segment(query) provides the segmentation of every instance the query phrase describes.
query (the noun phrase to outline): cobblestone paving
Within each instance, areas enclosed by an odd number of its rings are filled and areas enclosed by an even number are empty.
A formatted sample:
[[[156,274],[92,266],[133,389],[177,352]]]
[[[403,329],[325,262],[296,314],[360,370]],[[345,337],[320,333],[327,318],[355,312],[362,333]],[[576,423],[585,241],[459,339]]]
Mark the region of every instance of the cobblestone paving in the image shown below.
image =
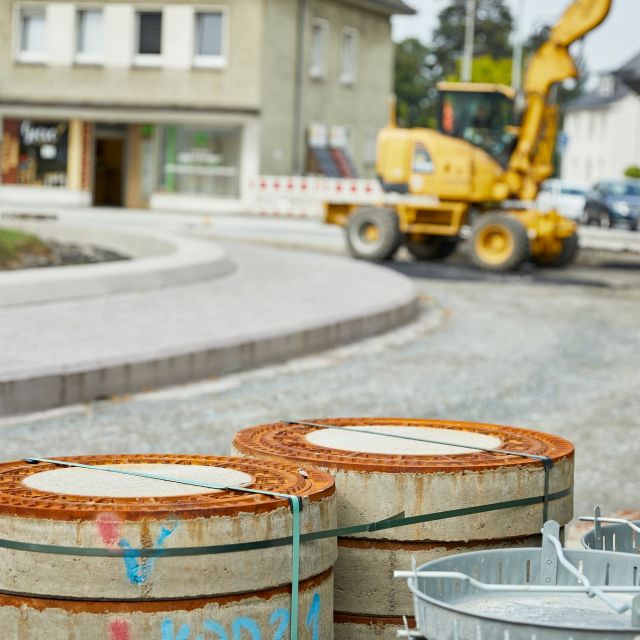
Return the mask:
[[[269,368],[187,386],[31,416],[0,420],[0,459],[24,456],[109,452],[158,452],[227,453],[232,434],[240,427],[281,418],[378,415],[436,417],[513,424],[552,432],[569,438],[577,445],[576,512],[588,512],[599,502],[605,511],[639,508],[640,400],[640,258],[590,254],[569,272],[526,272],[510,277],[481,275],[462,266],[438,266],[399,262],[393,267],[412,276],[422,292],[423,314],[416,323],[388,334],[353,345]]]

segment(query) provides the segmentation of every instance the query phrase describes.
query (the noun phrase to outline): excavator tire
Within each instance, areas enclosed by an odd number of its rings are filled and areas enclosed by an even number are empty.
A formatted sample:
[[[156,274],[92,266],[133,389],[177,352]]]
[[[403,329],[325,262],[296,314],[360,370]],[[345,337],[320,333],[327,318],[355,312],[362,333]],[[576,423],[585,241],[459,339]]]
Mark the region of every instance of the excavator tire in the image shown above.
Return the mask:
[[[373,207],[361,207],[349,219],[346,230],[347,245],[350,252],[354,257],[367,260],[387,260],[392,258],[403,242],[403,237],[399,227],[398,216],[393,210]]]
[[[454,253],[458,243],[457,239],[433,236],[427,236],[419,240],[409,240],[406,245],[409,252],[413,257],[420,261],[433,261],[445,259]]]
[[[479,217],[473,226],[470,241],[469,257],[473,265],[484,270],[495,272],[507,272],[517,270],[530,254],[530,244],[526,228],[517,218],[505,215],[495,214],[486,214]]]
[[[550,258],[544,256],[534,257],[533,261],[537,265],[543,267],[564,267],[574,262],[579,252],[579,238],[577,232],[562,240],[562,249],[557,255]]]

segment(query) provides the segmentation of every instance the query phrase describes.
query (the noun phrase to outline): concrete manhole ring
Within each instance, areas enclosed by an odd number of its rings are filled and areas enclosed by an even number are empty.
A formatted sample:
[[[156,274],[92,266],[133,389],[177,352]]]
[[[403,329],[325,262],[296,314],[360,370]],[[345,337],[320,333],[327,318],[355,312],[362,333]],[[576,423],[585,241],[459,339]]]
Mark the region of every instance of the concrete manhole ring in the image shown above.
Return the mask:
[[[20,542],[96,549],[183,548],[248,543],[292,535],[292,516],[287,499],[222,490],[203,490],[190,486],[44,463],[31,464],[21,461],[0,464],[0,538]],[[0,547],[0,565],[9,569],[0,573],[0,590],[40,597],[60,597],[90,599],[149,600],[208,597],[254,591],[282,586],[291,581],[291,549],[290,545],[217,554],[157,557],[105,557],[58,554],[41,554]],[[301,472],[299,465],[229,457],[174,455],[106,455],[60,459],[81,464],[143,471],[156,475],[201,481],[218,485],[227,482],[256,489],[302,497],[301,527],[305,532],[336,527],[336,504],[334,479],[328,474],[310,467]],[[306,543],[301,550],[302,580],[318,575],[333,567],[337,553],[335,538]]]
[[[506,466],[541,465],[538,461],[515,456],[405,441],[382,437],[378,438],[377,447],[372,451],[366,447],[374,444],[376,437],[363,434],[359,440],[351,433],[339,434],[334,431],[283,422],[252,427],[238,433],[233,441],[236,451],[249,454],[259,450],[262,457],[280,461],[293,459],[326,468],[392,472],[396,469],[403,472],[412,471],[419,473],[455,472],[493,469]],[[391,433],[396,429],[403,435],[414,436],[437,440],[448,440],[448,433],[455,444],[465,444],[549,456],[555,463],[574,454],[573,444],[555,435],[509,426],[457,421],[385,418],[344,418],[340,419],[314,419],[302,421],[328,426]],[[415,453],[419,448],[432,449],[432,453]],[[338,449],[335,444],[341,441],[343,445]]]
[[[404,511],[406,517],[526,498],[540,497],[544,494],[545,470],[541,460],[501,452],[472,450],[474,446],[548,457],[554,463],[549,475],[549,493],[569,492],[566,496],[550,503],[549,516],[564,525],[572,518],[572,500],[574,449],[572,443],[555,435],[509,426],[438,420],[391,418],[340,418],[302,421],[322,425],[318,427],[280,422],[247,428],[236,434],[233,447],[235,453],[272,461],[295,461],[315,465],[335,476],[338,493],[338,520],[341,527],[385,519]],[[536,504],[363,534],[368,539],[455,541],[486,540],[537,535],[542,525],[542,500]],[[395,431],[410,438],[424,433],[423,438],[437,442],[425,443],[354,432],[363,430],[384,433]]]
[[[362,616],[345,613],[335,613],[334,618],[334,640],[395,640],[397,637],[397,631],[404,628],[403,620],[402,616]],[[410,629],[416,629],[415,619],[411,617],[408,620],[408,625]]]
[[[286,628],[291,599],[290,584],[281,587],[249,593],[200,599],[154,601],[156,602],[94,601],[28,598],[0,594],[0,635],[3,639],[46,638],[53,640],[67,640],[71,638],[95,638],[117,640],[138,640],[154,638],[192,638],[208,636],[224,638],[238,634],[249,637],[271,638],[278,627]],[[301,582],[299,588],[301,624],[305,630],[301,638],[333,638],[333,609],[332,605],[333,575],[329,569],[319,575]],[[190,631],[187,637],[184,630]]]
[[[112,473],[62,467],[46,463],[31,464],[24,461],[0,463],[0,515],[9,514],[26,517],[45,516],[53,520],[71,520],[87,517],[107,511],[123,515],[132,520],[175,515],[185,518],[216,514],[237,514],[244,510],[267,511],[282,507],[284,500],[271,497],[234,492],[222,492],[159,481],[116,476]],[[315,470],[309,470],[306,477],[300,474],[297,465],[282,463],[265,464],[244,458],[234,458],[207,456],[137,454],[128,455],[77,456],[58,459],[64,462],[137,470],[147,473],[169,476],[182,466],[194,468],[192,472],[175,476],[217,484],[224,477],[256,489],[310,497],[312,499],[330,488],[331,480]],[[142,495],[123,496],[116,493],[127,487],[142,491]],[[91,483],[92,474],[98,479],[93,495],[85,483]],[[147,495],[146,487],[153,487],[155,494]],[[72,485],[79,488],[77,495],[72,492]],[[211,474],[207,472],[207,467],[215,469]]]

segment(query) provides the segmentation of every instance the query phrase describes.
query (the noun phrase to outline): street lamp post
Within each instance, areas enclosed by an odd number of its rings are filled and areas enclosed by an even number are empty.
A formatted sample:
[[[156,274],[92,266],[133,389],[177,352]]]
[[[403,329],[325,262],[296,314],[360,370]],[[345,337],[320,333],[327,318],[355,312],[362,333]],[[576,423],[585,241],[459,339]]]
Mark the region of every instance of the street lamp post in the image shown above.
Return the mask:
[[[473,61],[474,53],[475,27],[477,0],[467,0],[466,13],[465,40],[464,54],[463,58],[462,77],[462,82],[471,82],[472,78]]]
[[[515,37],[513,53],[512,76],[512,86],[518,93],[522,87],[522,74],[523,52],[524,41],[523,40],[523,31],[522,27],[523,23],[524,5],[524,0],[519,0],[517,18],[516,16]]]

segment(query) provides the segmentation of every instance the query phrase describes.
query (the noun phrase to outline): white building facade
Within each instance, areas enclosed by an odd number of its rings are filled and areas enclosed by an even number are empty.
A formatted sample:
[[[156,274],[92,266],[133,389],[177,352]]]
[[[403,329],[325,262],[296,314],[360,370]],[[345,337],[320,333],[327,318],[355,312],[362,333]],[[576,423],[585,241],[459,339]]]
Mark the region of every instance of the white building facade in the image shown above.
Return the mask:
[[[562,156],[561,177],[567,181],[591,185],[603,180],[623,178],[625,170],[632,166],[640,166],[640,97],[613,76],[605,76],[600,81],[600,86],[595,93],[583,96],[567,106],[565,114],[564,131],[566,147]]]

